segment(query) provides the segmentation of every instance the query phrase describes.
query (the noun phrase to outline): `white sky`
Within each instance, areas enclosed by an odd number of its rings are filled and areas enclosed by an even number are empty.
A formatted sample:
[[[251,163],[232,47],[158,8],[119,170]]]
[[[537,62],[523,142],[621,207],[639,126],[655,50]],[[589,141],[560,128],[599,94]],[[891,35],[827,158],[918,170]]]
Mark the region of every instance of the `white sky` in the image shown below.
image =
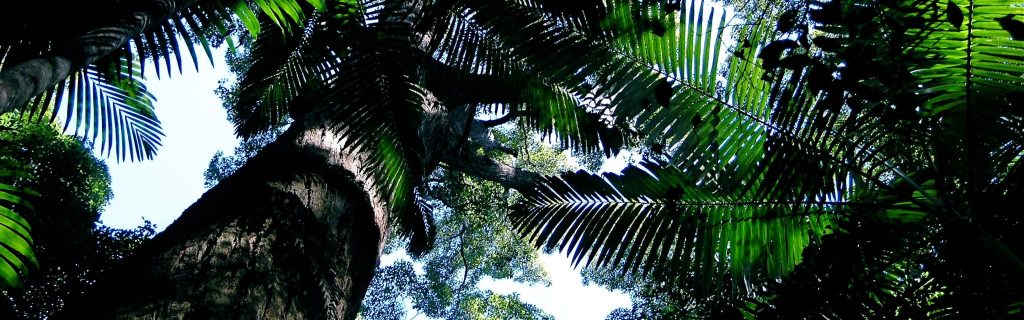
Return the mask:
[[[174,221],[182,212],[205,192],[203,173],[214,153],[219,150],[230,153],[238,142],[219,99],[213,92],[219,79],[231,77],[223,60],[223,51],[216,51],[216,68],[201,63],[199,74],[186,61],[184,74],[175,73],[169,78],[156,79],[150,63],[145,74],[151,75],[146,84],[157,99],[155,108],[166,135],[155,159],[146,161],[118,163],[108,158],[114,198],[101,217],[102,222],[112,227],[131,228],[140,225],[144,218],[154,222],[160,231]],[[630,298],[623,293],[611,292],[595,285],[583,286],[579,273],[571,268],[569,260],[562,255],[542,255],[541,260],[552,279],[552,286],[527,286],[506,280],[498,281],[487,279],[481,283],[481,287],[500,293],[518,292],[522,300],[535,305],[559,319],[603,319],[613,309],[630,306]]]

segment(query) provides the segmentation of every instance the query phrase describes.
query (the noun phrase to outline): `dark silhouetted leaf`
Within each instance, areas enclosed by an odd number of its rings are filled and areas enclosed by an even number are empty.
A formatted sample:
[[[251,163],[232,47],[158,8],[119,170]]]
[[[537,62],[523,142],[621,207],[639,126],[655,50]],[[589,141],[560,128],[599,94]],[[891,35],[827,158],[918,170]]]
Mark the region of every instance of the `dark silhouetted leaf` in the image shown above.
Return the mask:
[[[647,30],[651,32],[651,33],[660,37],[665,35],[666,31],[666,26],[659,21],[655,20],[649,20],[646,24],[648,25]]]
[[[947,21],[959,30],[964,20],[964,16],[961,8],[957,5],[951,0],[949,0],[947,4],[946,13],[947,17]]]
[[[792,9],[783,13],[779,18],[777,25],[777,30],[780,32],[788,32],[792,30],[796,24],[799,13],[797,9]]]
[[[806,55],[802,54],[798,54],[784,58],[779,62],[779,66],[783,68],[796,70],[805,67],[812,60]]]
[[[664,199],[673,200],[681,198],[684,194],[684,190],[683,188],[678,186],[673,186],[675,187],[670,188],[665,192]]]
[[[787,40],[780,40],[772,42],[765,46],[758,55],[758,58],[762,59],[762,64],[765,69],[772,69],[776,67],[781,54],[787,49],[798,47],[797,41],[785,39]]]
[[[664,153],[665,149],[665,148],[664,144],[659,143],[655,143],[651,145],[651,149],[652,153],[656,154],[660,154]]]
[[[1010,33],[1012,39],[1017,40],[1024,40],[1024,22],[1014,20],[1015,14],[1010,14],[1004,17],[996,19],[999,23],[1001,27],[1005,30]]]
[[[679,6],[671,3],[664,5],[664,7],[663,8],[666,14],[671,14],[675,12],[680,10]]]
[[[662,79],[659,83],[655,89],[655,98],[658,103],[663,107],[668,107],[672,94],[672,86],[668,79]]]
[[[818,47],[827,52],[836,52],[840,48],[842,43],[839,39],[823,36],[818,36],[813,38],[812,43]]]
[[[824,89],[832,80],[832,71],[827,67],[823,65],[818,64],[811,67],[811,68],[807,76],[807,81],[808,87],[813,93],[817,93]]]

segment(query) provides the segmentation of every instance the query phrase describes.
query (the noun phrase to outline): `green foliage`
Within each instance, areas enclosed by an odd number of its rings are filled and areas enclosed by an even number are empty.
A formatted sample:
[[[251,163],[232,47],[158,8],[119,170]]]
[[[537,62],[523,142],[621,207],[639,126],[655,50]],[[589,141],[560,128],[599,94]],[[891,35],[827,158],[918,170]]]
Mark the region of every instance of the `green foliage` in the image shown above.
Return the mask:
[[[101,208],[110,199],[109,178],[104,164],[93,158],[89,150],[81,145],[76,139],[60,135],[56,129],[47,124],[26,123],[17,117],[5,116],[1,122],[5,130],[0,133],[0,161],[17,166],[15,171],[7,171],[4,192],[4,200],[13,206],[3,208],[4,248],[0,250],[15,250],[4,252],[5,262],[1,267],[16,267],[4,271],[6,284],[18,286],[28,270],[26,262],[38,265],[30,247],[48,244],[52,241],[60,242],[77,240],[80,233],[88,233]],[[80,226],[80,231],[50,233],[48,226],[67,227],[72,230]],[[19,198],[27,195],[36,200],[41,195],[46,196],[47,201],[33,201],[35,205],[29,205]],[[66,244],[68,252],[78,251],[73,244]],[[22,211],[23,218],[11,209]],[[37,226],[32,230],[29,225]],[[44,224],[48,227],[38,227]]]
[[[39,245],[39,255],[42,266],[40,270],[27,278],[24,286],[19,289],[6,291],[6,296],[0,303],[0,315],[5,319],[39,319],[46,318],[58,313],[68,303],[74,300],[86,292],[111,269],[132,253],[155,234],[155,226],[146,220],[143,225],[132,229],[117,229],[97,224],[89,230],[88,236],[75,245],[82,247],[85,251],[70,252],[50,251],[50,246]],[[62,243],[54,243],[53,248],[59,248]],[[66,230],[77,233],[83,230]]]
[[[182,57],[170,34],[187,21],[193,36],[204,28],[227,32],[247,30],[251,47],[229,109],[239,135],[248,137],[275,129],[292,119],[325,122],[342,134],[346,147],[369,154],[370,172],[378,185],[370,187],[389,203],[399,235],[415,239],[452,238],[433,253],[454,261],[458,250],[468,278],[471,260],[461,250],[474,223],[462,206],[435,195],[429,171],[438,160],[429,157],[417,124],[435,108],[467,107],[506,115],[501,118],[558,142],[577,153],[611,155],[628,146],[650,151],[650,159],[617,175],[567,174],[543,180],[511,213],[518,229],[538,244],[567,250],[577,262],[654,275],[654,280],[640,284],[650,303],[636,314],[684,316],[843,317],[904,316],[1001,318],[1021,313],[1023,220],[1006,210],[1022,194],[1024,131],[1020,103],[1024,95],[1023,7],[1000,0],[963,0],[750,2],[722,11],[696,1],[429,1],[412,8],[393,1],[256,2],[254,7],[228,0],[202,2],[160,32],[139,36],[134,47],[139,56],[161,57],[168,71]],[[412,281],[394,286],[396,292],[429,290],[438,301],[414,300],[427,314],[446,315],[436,301],[477,311],[483,300],[503,305],[504,298],[466,294],[452,285],[452,265],[424,263],[426,282],[411,263],[397,263],[384,272],[388,281]],[[377,297],[392,309],[400,305],[394,295]],[[213,166],[232,167],[236,160],[220,159]]]
[[[1021,313],[1024,270],[1020,237],[1024,220],[1004,210],[1021,191],[1019,168],[1024,133],[1018,102],[1024,91],[1024,67],[1018,54],[1024,45],[1015,34],[1021,6],[999,1],[946,1],[869,2],[840,0],[756,6],[736,13],[747,22],[732,28],[736,43],[725,62],[715,59],[722,37],[706,44],[714,19],[703,19],[703,6],[691,1],[681,27],[655,22],[676,12],[653,10],[654,16],[609,6],[601,27],[624,48],[616,51],[676,80],[654,85],[653,96],[635,95],[640,102],[662,100],[661,109],[641,102],[640,109],[614,108],[643,111],[618,118],[649,134],[651,155],[660,160],[629,168],[620,175],[569,174],[547,179],[520,204],[514,219],[522,231],[542,244],[569,250],[576,261],[650,273],[655,279],[635,287],[641,299],[636,312],[642,316],[716,316],[705,311],[723,306],[734,311],[725,315],[774,318],[831,318],[922,317],[1013,318]],[[619,35],[617,29],[641,28],[645,32]],[[717,66],[725,72],[706,75]]]
[[[48,123],[26,122],[22,119],[8,115],[3,120],[4,131],[0,133],[0,153],[3,161],[22,164],[25,173],[12,181],[13,185],[38,191],[32,198],[46,200],[34,202],[33,210],[25,214],[22,223],[34,225],[31,238],[39,268],[28,274],[22,273],[19,280],[25,283],[18,288],[5,288],[3,301],[0,305],[0,317],[34,319],[47,317],[60,309],[66,301],[86,290],[98,277],[145,239],[153,235],[155,229],[149,223],[135,230],[120,230],[94,225],[102,209],[111,200],[110,178],[105,164],[93,156],[90,148],[83,146],[79,140],[63,135]]]
[[[471,209],[466,211],[457,211],[453,208],[442,208],[434,213],[438,243],[429,253],[412,259],[400,258],[392,264],[379,268],[362,306],[361,316],[367,319],[405,319],[406,303],[410,303],[415,312],[432,318],[463,319],[504,319],[510,314],[517,314],[520,319],[549,318],[543,312],[513,295],[503,295],[478,288],[478,283],[485,278],[505,279],[534,284],[543,283],[547,281],[538,263],[535,250],[528,244],[520,240],[503,218],[504,202],[499,193],[468,195],[458,200],[465,201],[459,209]],[[388,246],[393,253],[406,240],[396,239]],[[467,181],[466,189],[493,188],[493,186],[467,185],[480,183]]]
[[[547,179],[537,189],[524,192],[527,199],[518,205],[512,217],[519,229],[539,245],[566,250],[577,264],[618,267],[648,273],[674,261],[672,271],[702,284],[693,294],[708,296],[724,290],[742,295],[764,281],[780,278],[799,263],[802,249],[827,231],[829,207],[845,203],[841,190],[810,196],[800,193],[769,192],[790,176],[782,174],[768,175],[764,169],[772,164],[772,127],[769,120],[769,84],[760,81],[761,70],[755,62],[756,48],[773,34],[771,28],[760,19],[729,28],[727,21],[737,19],[697,1],[660,3],[613,2],[598,11],[587,13],[598,25],[567,30],[588,51],[606,53],[581,63],[599,64],[612,59],[614,68],[596,85],[619,89],[610,95],[608,113],[615,122],[636,128],[651,155],[662,160],[628,168],[620,175],[593,175],[583,172]],[[725,47],[730,33],[737,42],[731,50]],[[795,183],[814,185],[818,180]],[[782,168],[788,172],[799,165]]]
[[[198,72],[201,51],[213,62],[211,48],[226,40],[229,32],[241,28],[248,29],[254,38],[262,29],[258,21],[259,17],[266,17],[277,29],[288,30],[304,22],[311,8],[325,8],[323,0],[201,0],[166,19],[162,17],[150,17],[158,22],[152,27],[133,37],[112,53],[87,66],[72,66],[71,75],[65,80],[41,94],[21,109],[23,114],[41,119],[50,114],[50,121],[55,121],[58,114],[63,114],[65,132],[73,124],[75,134],[98,145],[99,151],[122,161],[148,159],[154,156],[162,137],[160,125],[153,108],[154,98],[142,83],[147,61],[151,61],[158,78],[164,73],[170,76],[173,69],[182,72],[184,57],[189,57]],[[5,10],[0,16],[0,71],[25,61],[43,56],[62,46],[81,46],[94,39],[79,41],[73,38],[84,31],[107,27],[136,12],[147,12],[147,3],[116,0],[95,1],[87,4],[63,0],[49,3],[27,3],[16,10]],[[253,9],[263,13],[258,16]]]
[[[729,271],[736,280],[735,285],[743,286],[742,277],[778,279],[799,262],[802,249],[810,242],[825,233],[830,219],[825,214],[827,205],[843,205],[839,203],[780,202],[758,199],[745,194],[725,194],[711,187],[697,183],[698,179],[678,169],[644,161],[639,167],[629,166],[620,175],[608,174],[598,176],[582,172],[567,174],[542,182],[545,187],[524,193],[527,199],[519,204],[513,220],[518,228],[532,231],[526,235],[542,246],[567,250],[576,265],[583,262],[598,267],[607,265],[622,266],[625,271],[649,271],[670,260],[689,260],[674,266],[673,271],[702,277],[709,285]]]
[[[764,314],[784,318],[793,316],[792,300],[806,294],[813,272],[832,273],[838,284],[871,281],[877,284],[863,289],[866,295],[846,297],[861,302],[860,307],[841,306],[828,299],[819,301],[813,310],[825,316],[869,315],[984,318],[1016,318],[1024,304],[1024,293],[1020,289],[1024,267],[1019,235],[1023,224],[1019,216],[1002,211],[1020,190],[1017,173],[1022,147],[1018,98],[1024,90],[1024,64],[1017,52],[1024,49],[1024,42],[1014,38],[1012,20],[1023,8],[1000,1],[895,2],[854,6],[842,1],[822,1],[807,13],[819,34],[809,46],[786,49],[786,59],[808,53],[815,57],[810,64],[772,70],[777,88],[778,113],[794,118],[826,118],[805,134],[830,133],[835,139],[811,140],[813,145],[830,148],[832,154],[861,172],[852,172],[868,182],[861,185],[862,193],[874,192],[875,209],[860,212],[841,225],[844,232],[821,244],[823,248],[859,248],[853,255],[862,262],[838,266],[825,262],[830,254],[821,249],[814,261],[781,285],[780,294],[758,309]],[[814,116],[822,110],[841,110],[831,117]],[[825,289],[817,293],[821,297],[838,294]],[[785,80],[793,85],[778,85]]]
[[[283,132],[280,130],[263,133],[256,136],[242,141],[236,146],[232,155],[226,155],[221,151],[217,151],[211,160],[207,168],[204,172],[204,186],[207,188],[212,188],[219,182],[231,175],[247,161],[254,156],[268,144],[278,137]]]
[[[0,272],[0,278],[4,281],[0,285],[3,288],[19,287],[22,283],[22,279],[28,272],[28,264],[37,265],[35,254],[32,249],[33,241],[30,224],[19,214],[32,210],[31,204],[24,198],[28,196],[39,195],[29,189],[18,187],[8,180],[26,179],[30,177],[24,171],[21,163],[8,159],[0,159],[0,187],[0,230]]]
[[[155,153],[163,134],[153,106],[154,98],[147,90],[142,81],[141,65],[122,56],[119,62],[111,63],[105,70],[95,66],[89,66],[72,74],[67,80],[30,102],[30,107],[25,108],[22,114],[30,118],[34,116],[41,120],[46,112],[51,114],[49,121],[53,122],[62,110],[66,111],[64,117],[65,121],[64,132],[73,124],[74,134],[93,144],[99,141],[98,150],[108,156],[114,151],[114,158],[123,161],[127,159],[136,160],[151,158]]]
[[[403,305],[409,302],[417,313],[433,318],[458,319],[546,319],[551,318],[538,309],[523,302],[515,295],[505,295],[478,288],[478,283],[485,278],[506,279],[532,284],[547,283],[547,278],[539,264],[536,250],[517,236],[505,217],[507,209],[507,193],[494,183],[488,183],[453,172],[445,172],[436,177],[443,183],[432,184],[427,194],[437,202],[434,213],[437,243],[427,254],[410,259],[400,258],[390,266],[380,268],[372,283],[361,311],[361,316],[370,319],[401,319],[406,312]],[[388,245],[388,251],[393,252],[406,240],[397,238]]]
[[[536,250],[515,233],[507,219],[508,205],[517,195],[498,185],[448,170],[443,170],[434,174],[423,195],[434,205],[437,245],[424,256],[400,258],[390,265],[380,267],[369,289],[360,314],[365,319],[405,319],[405,303],[410,303],[415,312],[431,318],[462,319],[550,319],[549,315],[531,305],[521,301],[517,295],[503,295],[478,288],[479,282],[487,277],[496,280],[505,279],[532,284],[549,283],[538,262]],[[498,139],[521,148],[517,163],[519,167],[551,173],[562,170],[566,159],[560,152],[545,146],[527,131],[512,129],[498,132]],[[393,238],[385,251],[394,255],[406,239]],[[508,156],[493,152],[486,155],[499,159],[510,160]]]
[[[93,156],[90,148],[83,146],[80,141],[72,137],[63,136],[50,124],[26,123],[15,117],[5,117],[5,126],[12,128],[0,134],[3,145],[0,153],[5,158],[26,164],[28,173],[34,178],[18,181],[23,185],[31,188],[47,199],[34,204],[36,212],[26,218],[36,224],[43,224],[61,229],[80,229],[82,233],[88,233],[93,223],[97,220],[102,209],[113,196],[110,186],[110,178],[105,164]],[[63,232],[54,235],[61,236]]]

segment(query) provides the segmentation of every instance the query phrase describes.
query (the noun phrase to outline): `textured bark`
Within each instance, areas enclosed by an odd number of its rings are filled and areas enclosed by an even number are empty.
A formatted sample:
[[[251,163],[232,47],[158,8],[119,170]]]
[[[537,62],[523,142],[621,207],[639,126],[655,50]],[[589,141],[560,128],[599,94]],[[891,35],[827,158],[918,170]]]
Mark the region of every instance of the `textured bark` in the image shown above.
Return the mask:
[[[388,233],[388,216],[385,204],[377,195],[372,179],[363,174],[361,155],[341,152],[336,135],[321,128],[302,128],[295,124],[287,132],[233,175],[211,190],[184,212],[181,217],[88,295],[87,299],[68,308],[65,318],[109,319],[354,319],[377,265],[377,260]]]
[[[378,185],[367,172],[366,156],[341,147],[339,135],[320,126],[295,122],[284,134],[231,176],[206,193],[175,222],[105,279],[81,301],[72,301],[62,318],[118,319],[354,319],[374,273],[382,247],[387,238],[390,214],[386,201],[387,187]],[[431,97],[425,106],[419,132],[432,160],[423,166],[429,171],[441,160],[460,170],[516,188],[527,187],[540,176],[481,157],[466,157],[467,152],[459,152],[466,128],[473,118],[472,108],[465,106],[447,110]]]
[[[67,78],[71,72],[86,66],[122,47],[129,39],[177,14],[182,10],[195,3],[198,0],[148,0],[147,5],[121,19],[114,20],[110,25],[85,32],[65,46],[56,50],[49,56],[28,60],[0,72],[0,115],[16,108],[26,104],[29,100]]]

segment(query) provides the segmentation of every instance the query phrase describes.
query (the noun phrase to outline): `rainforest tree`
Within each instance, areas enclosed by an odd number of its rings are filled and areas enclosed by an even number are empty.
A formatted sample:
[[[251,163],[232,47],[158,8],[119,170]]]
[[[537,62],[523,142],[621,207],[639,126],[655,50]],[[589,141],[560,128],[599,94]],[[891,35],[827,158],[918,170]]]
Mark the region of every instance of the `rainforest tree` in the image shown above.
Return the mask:
[[[907,315],[1008,317],[1020,312],[1022,270],[1019,215],[999,211],[1019,193],[1021,58],[1021,7],[998,1],[920,1],[879,3],[858,1],[748,2],[723,10],[692,1],[369,1],[254,1],[262,16],[239,1],[153,1],[95,15],[76,29],[46,33],[32,17],[16,19],[1,45],[20,54],[0,68],[0,111],[15,108],[50,87],[25,109],[74,91],[78,108],[110,105],[125,113],[78,111],[87,136],[121,157],[150,155],[159,135],[144,88],[136,84],[139,56],[158,58],[168,72],[186,49],[196,63],[196,49],[177,41],[176,34],[203,44],[215,30],[247,32],[258,37],[251,45],[252,59],[231,110],[240,137],[254,136],[288,123],[287,130],[229,177],[213,188],[69,314],[116,318],[235,315],[240,318],[352,318],[369,284],[382,248],[390,236],[408,237],[410,253],[427,252],[437,232],[417,190],[439,166],[498,183],[525,195],[511,215],[515,226],[539,245],[567,250],[577,263],[640,274],[663,272],[698,304],[718,295],[738,315],[821,317]],[[507,165],[485,153],[509,148],[491,138],[492,127],[515,122],[580,153],[614,154],[629,146],[648,150],[648,159],[617,174],[570,173],[551,178]],[[871,283],[854,307],[838,305],[840,298],[824,298],[803,309],[788,296],[838,275],[828,294],[844,295],[842,283]],[[814,254],[835,249],[861,254],[860,263],[832,264]],[[100,77],[117,85],[94,85]],[[75,69],[82,75],[62,82]],[[873,241],[870,234],[892,235]]]
[[[477,319],[481,318],[516,319],[545,319],[550,317],[538,308],[521,300],[516,294],[505,295],[478,288],[479,283],[486,278],[497,280],[506,279],[529,284],[548,283],[547,277],[539,264],[536,250],[514,232],[507,220],[508,204],[515,201],[507,188],[442,168],[434,172],[420,190],[424,204],[430,206],[436,232],[437,244],[427,254],[409,257],[402,248],[406,239],[391,237],[382,252],[397,260],[378,266],[359,314],[364,319],[405,319],[419,315],[435,318]],[[492,151],[487,154],[491,158],[509,160],[516,167],[551,174],[564,170],[565,156],[532,136],[532,131],[506,126],[496,133],[496,139],[515,147],[516,153],[529,155],[515,160],[502,151]],[[277,136],[271,132],[241,142],[231,155],[216,153],[204,174],[207,186],[211,187],[229,176]],[[413,309],[406,311],[406,302],[410,302]],[[422,272],[415,272],[417,264]]]

